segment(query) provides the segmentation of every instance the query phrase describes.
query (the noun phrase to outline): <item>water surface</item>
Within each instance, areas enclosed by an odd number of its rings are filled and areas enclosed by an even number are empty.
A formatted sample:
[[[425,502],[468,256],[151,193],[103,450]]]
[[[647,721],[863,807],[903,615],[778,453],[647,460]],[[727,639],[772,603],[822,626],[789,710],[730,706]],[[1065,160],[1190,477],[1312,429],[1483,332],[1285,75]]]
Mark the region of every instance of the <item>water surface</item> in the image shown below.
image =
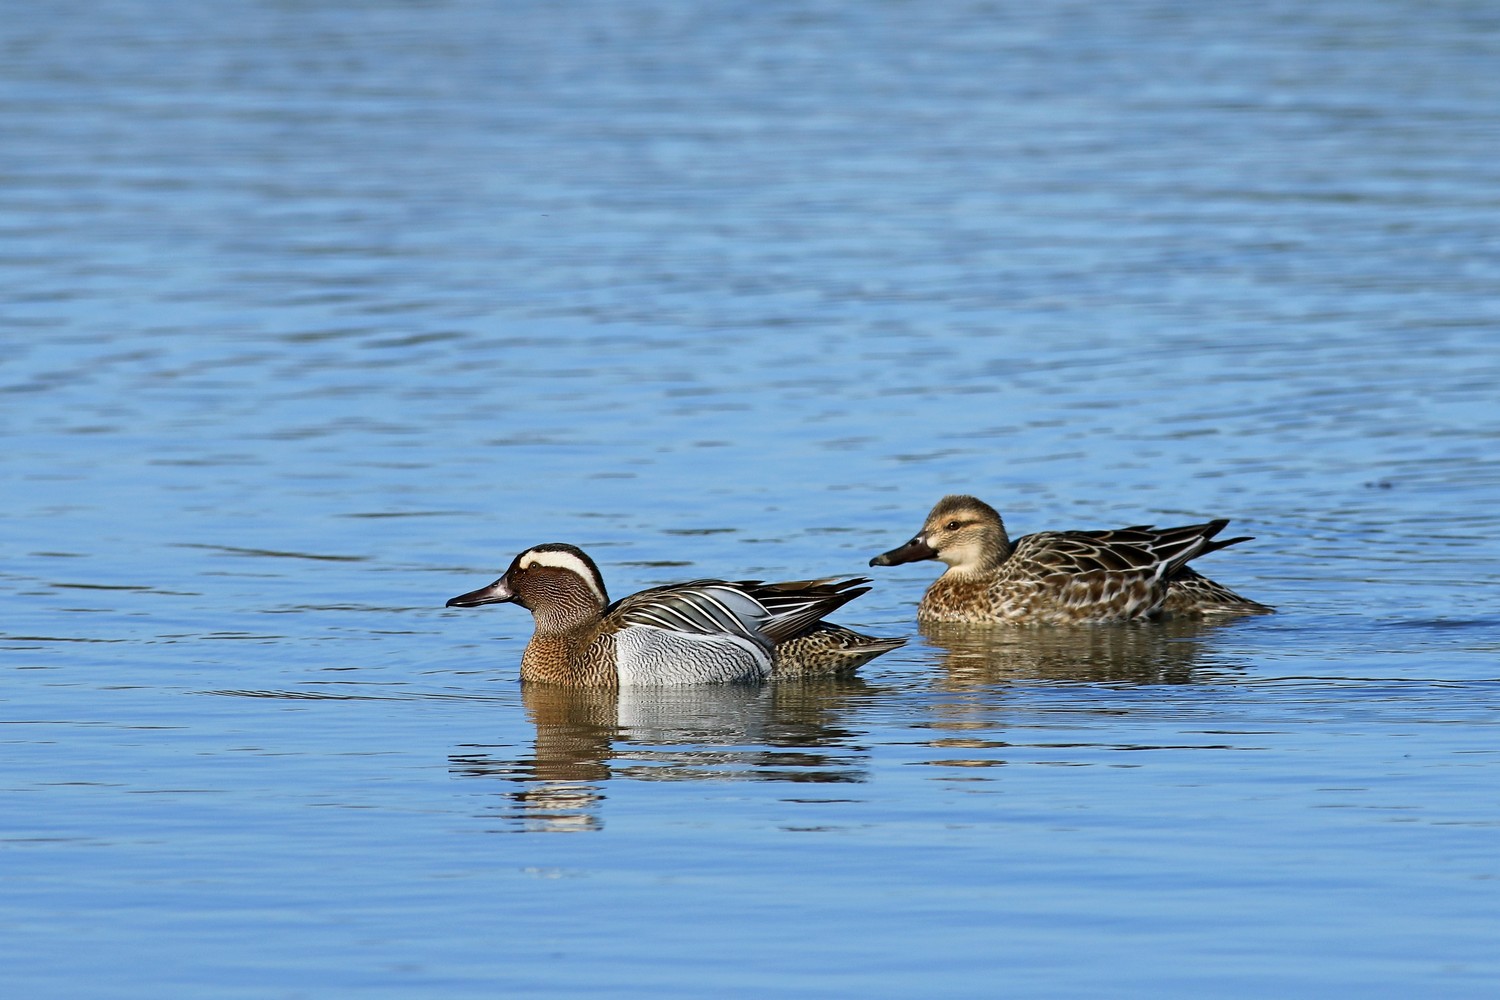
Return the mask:
[[[1,628],[0,978],[9,996],[49,997],[888,996],[1492,996],[1500,986],[1500,732],[1500,514],[1500,257],[1497,253],[1500,21],[1486,4],[859,4],[225,3],[202,7],[119,2],[47,5],[0,27],[0,281]],[[519,609],[446,610],[445,599],[491,580],[523,547],[560,539],[589,550],[615,595],[684,578],[881,574],[839,621],[912,640],[847,683],[611,694],[522,690],[515,675],[530,623]],[[1227,518],[1255,540],[1205,559],[1204,571],[1282,613],[1234,623],[1032,631],[916,629],[913,610],[933,567],[866,568],[948,491],[975,492],[1000,508],[1014,532]]]

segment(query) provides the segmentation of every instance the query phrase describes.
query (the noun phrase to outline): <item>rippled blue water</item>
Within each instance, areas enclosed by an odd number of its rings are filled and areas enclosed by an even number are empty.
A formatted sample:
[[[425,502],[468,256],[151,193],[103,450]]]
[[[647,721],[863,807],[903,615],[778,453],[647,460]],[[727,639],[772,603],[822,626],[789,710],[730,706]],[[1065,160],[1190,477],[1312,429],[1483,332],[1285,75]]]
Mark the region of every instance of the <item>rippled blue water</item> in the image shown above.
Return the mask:
[[[0,480],[1,985],[16,997],[967,996],[1493,996],[1500,987],[1500,609],[1500,243],[1500,15],[1483,3],[741,3],[229,2],[45,4],[0,24]],[[444,610],[532,543],[567,539],[594,554],[615,594],[700,575],[779,578],[865,571],[867,557],[909,537],[937,496],[962,489],[994,502],[1015,532],[1227,517],[1256,540],[1204,560],[1212,576],[1283,611],[1240,623],[1031,634],[917,633],[912,613],[932,566],[889,569],[839,620],[913,641],[844,684],[598,696],[520,689],[515,674],[530,622],[520,609]]]

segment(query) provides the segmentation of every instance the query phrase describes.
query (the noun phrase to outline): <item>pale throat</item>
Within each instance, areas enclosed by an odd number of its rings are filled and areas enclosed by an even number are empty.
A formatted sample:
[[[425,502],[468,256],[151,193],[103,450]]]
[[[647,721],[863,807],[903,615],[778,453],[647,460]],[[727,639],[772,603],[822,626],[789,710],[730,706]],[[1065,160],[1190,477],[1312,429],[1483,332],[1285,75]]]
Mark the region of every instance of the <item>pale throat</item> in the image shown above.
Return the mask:
[[[977,542],[973,542],[947,549],[939,553],[938,558],[948,566],[942,577],[960,578],[980,575],[993,570],[1001,560],[993,547]]]

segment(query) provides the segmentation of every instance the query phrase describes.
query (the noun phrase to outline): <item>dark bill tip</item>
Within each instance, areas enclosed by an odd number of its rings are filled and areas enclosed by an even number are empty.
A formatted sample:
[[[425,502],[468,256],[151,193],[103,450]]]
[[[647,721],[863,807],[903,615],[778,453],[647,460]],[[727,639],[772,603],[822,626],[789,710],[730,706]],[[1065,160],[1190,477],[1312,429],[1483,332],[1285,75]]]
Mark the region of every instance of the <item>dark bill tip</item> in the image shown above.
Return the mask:
[[[505,579],[501,578],[492,584],[474,591],[455,597],[447,601],[445,606],[467,608],[512,601],[516,597],[507,585]]]
[[[903,545],[876,556],[870,560],[870,566],[888,566],[923,560],[936,558],[937,553],[920,535]]]

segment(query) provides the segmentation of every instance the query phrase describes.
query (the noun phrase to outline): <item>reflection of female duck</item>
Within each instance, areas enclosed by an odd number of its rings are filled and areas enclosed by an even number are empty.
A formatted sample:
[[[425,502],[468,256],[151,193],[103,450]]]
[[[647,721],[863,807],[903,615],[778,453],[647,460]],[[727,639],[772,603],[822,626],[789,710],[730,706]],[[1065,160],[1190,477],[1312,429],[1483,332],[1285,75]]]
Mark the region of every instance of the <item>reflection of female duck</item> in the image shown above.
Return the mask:
[[[1059,682],[1157,684],[1190,683],[1203,664],[1206,640],[1227,622],[1198,619],[1171,619],[1158,623],[1097,624],[1084,627],[1040,626],[1030,629],[946,623],[925,623],[920,630],[932,645],[944,650],[943,661],[948,686],[966,687],[1025,680]]]
[[[606,689],[527,684],[521,689],[526,711],[536,730],[533,755],[509,760],[476,753],[456,753],[450,758],[455,773],[501,777],[523,786],[510,797],[521,806],[506,818],[523,820],[531,830],[563,831],[599,828],[605,781],[614,778],[699,780],[787,780],[817,782],[864,781],[863,765],[834,748],[853,734],[836,724],[844,704],[869,688],[860,680],[846,679],[758,686],[718,685]]]

